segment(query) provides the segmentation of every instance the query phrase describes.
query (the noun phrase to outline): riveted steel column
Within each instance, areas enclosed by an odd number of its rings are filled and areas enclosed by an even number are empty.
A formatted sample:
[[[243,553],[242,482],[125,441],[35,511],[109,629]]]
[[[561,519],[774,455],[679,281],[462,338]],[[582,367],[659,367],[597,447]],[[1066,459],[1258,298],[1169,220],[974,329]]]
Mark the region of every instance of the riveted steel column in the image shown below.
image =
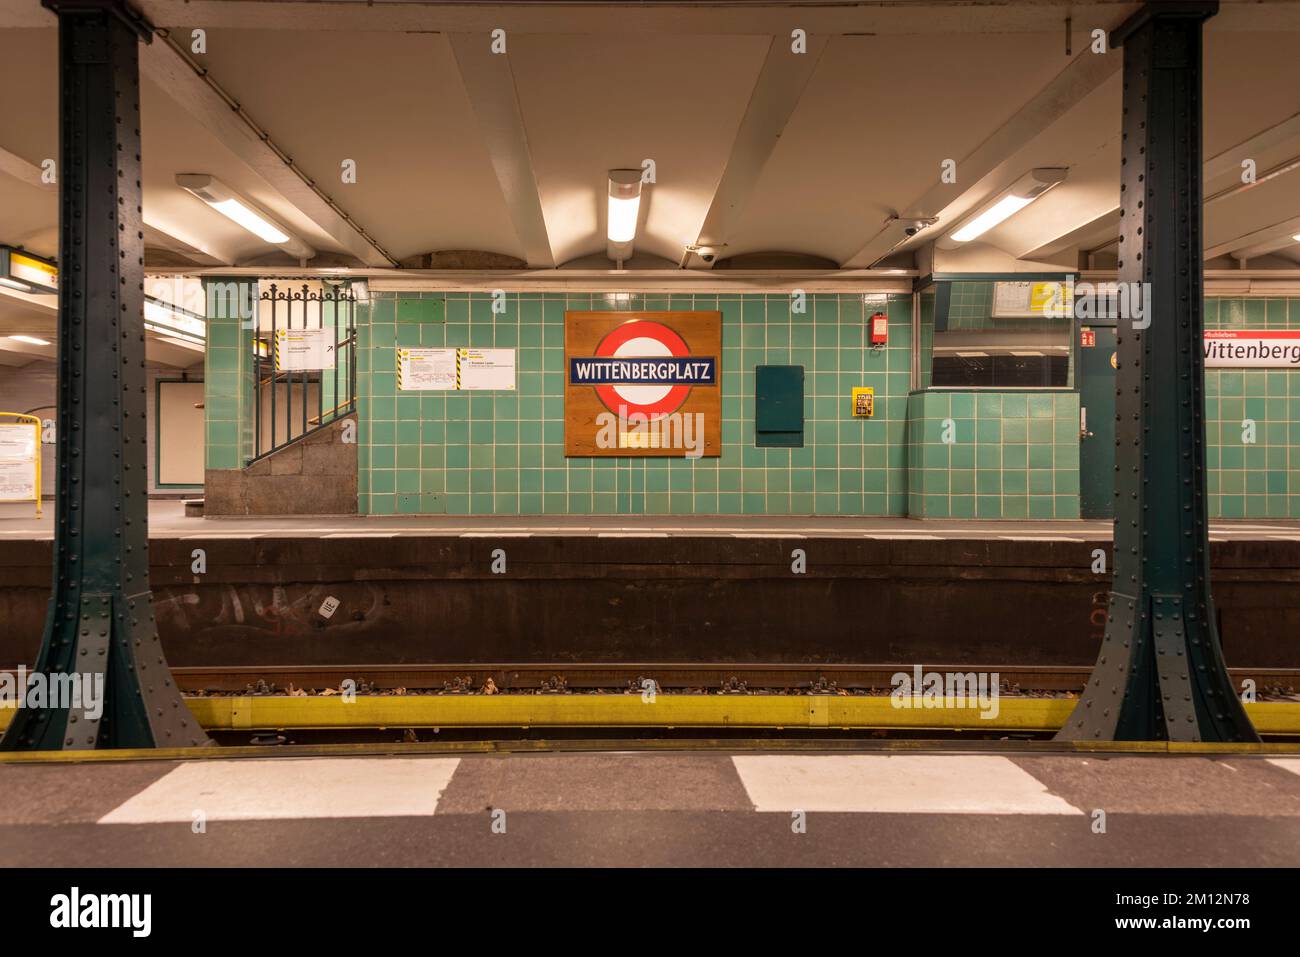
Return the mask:
[[[1217,2],[1148,3],[1111,37],[1124,48],[1121,198],[1120,284],[1134,291],[1149,283],[1149,308],[1119,319],[1115,483],[1114,581],[1103,648],[1086,690],[1058,738],[1071,740],[1258,741],[1233,687],[1222,656],[1209,586],[1203,380],[1201,46],[1202,22],[1217,12]]]
[[[58,464],[54,584],[34,685],[48,684],[43,701],[29,690],[0,746],[6,750],[205,745],[208,741],[181,699],[163,655],[152,610],[147,541],[147,472],[138,42],[151,38],[147,25],[119,0],[44,0],[59,16],[60,124],[60,262]]]

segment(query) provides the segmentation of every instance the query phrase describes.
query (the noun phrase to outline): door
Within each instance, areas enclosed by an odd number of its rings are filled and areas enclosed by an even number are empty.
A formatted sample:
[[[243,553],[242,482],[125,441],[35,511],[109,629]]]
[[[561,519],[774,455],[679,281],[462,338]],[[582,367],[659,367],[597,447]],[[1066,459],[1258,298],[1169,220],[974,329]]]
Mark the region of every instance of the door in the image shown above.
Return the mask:
[[[159,487],[201,487],[205,482],[204,440],[205,430],[204,385],[202,381],[159,380],[157,384],[156,433],[156,469],[155,484]]]
[[[1116,390],[1116,330],[1114,326],[1090,326],[1082,329],[1079,370],[1081,417],[1080,445],[1080,504],[1082,518],[1112,518],[1114,513],[1115,410]]]

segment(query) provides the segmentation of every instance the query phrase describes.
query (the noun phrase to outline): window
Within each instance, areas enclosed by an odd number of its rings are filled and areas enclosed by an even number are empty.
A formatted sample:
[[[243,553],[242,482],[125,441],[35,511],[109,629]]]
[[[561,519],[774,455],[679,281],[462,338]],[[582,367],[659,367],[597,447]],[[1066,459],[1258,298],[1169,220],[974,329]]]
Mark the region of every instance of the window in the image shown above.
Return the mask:
[[[1065,315],[1055,316],[1027,309],[1019,315],[1001,305],[1009,297],[998,286],[1030,286],[1027,282],[960,281],[938,283],[933,332],[930,348],[928,386],[939,388],[973,388],[1004,389],[1067,388],[1071,386],[1073,322],[1068,310],[1060,310]]]

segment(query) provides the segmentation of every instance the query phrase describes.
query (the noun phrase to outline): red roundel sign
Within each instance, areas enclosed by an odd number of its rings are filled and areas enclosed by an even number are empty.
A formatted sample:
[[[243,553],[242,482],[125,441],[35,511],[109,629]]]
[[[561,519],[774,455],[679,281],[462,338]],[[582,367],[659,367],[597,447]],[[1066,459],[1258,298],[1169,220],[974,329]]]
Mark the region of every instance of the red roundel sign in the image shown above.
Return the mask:
[[[721,448],[721,312],[700,310],[590,311],[566,310],[565,315],[564,381],[565,451],[566,456],[718,456]]]
[[[685,342],[677,333],[660,323],[648,320],[634,320],[617,327],[603,338],[594,351],[595,356],[605,358],[621,358],[688,357],[690,352]],[[691,386],[683,384],[639,384],[621,383],[594,386],[596,393],[609,410],[617,413],[622,405],[628,414],[641,413],[652,419],[670,414],[680,408],[690,393]]]

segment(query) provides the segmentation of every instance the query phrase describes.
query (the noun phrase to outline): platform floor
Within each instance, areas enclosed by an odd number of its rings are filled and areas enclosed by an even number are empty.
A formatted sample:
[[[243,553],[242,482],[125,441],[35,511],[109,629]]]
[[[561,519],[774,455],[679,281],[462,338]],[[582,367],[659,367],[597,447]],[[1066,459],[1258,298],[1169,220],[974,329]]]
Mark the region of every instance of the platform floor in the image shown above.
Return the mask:
[[[1300,757],[930,753],[780,754],[682,751],[239,759],[167,762],[0,766],[0,857],[8,866],[261,865],[289,866],[390,865],[736,865],[1297,866],[1300,862]]]
[[[975,539],[1085,541],[1111,538],[1112,522],[1096,520],[1012,521],[926,520],[893,517],[781,516],[340,516],[217,518],[185,517],[183,503],[177,500],[150,501],[150,538],[391,537],[422,535],[494,536],[591,535],[609,537],[723,536],[772,538],[820,536],[895,539]],[[1300,541],[1300,520],[1219,521],[1211,524],[1211,540],[1271,540]],[[36,540],[53,538],[53,503],[47,503],[43,517],[36,519],[33,505],[0,505],[0,540]]]

